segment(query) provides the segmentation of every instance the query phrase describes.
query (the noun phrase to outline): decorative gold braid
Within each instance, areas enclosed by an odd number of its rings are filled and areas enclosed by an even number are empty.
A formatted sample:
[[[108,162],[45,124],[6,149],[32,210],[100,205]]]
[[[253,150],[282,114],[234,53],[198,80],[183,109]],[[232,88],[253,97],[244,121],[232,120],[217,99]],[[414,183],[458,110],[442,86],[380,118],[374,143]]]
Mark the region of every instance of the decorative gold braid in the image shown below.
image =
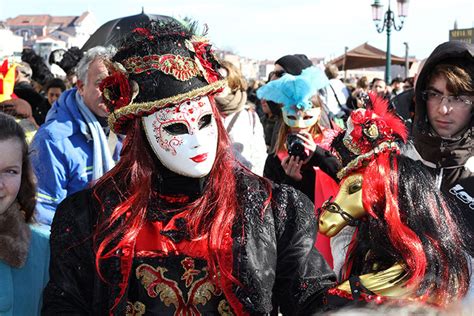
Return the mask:
[[[117,110],[111,113],[108,118],[108,122],[110,127],[112,131],[116,132],[114,126],[117,121],[119,121],[122,116],[134,115],[138,115],[142,112],[149,112],[153,110],[157,111],[159,109],[167,106],[173,104],[178,104],[187,100],[195,98],[199,96],[203,96],[216,91],[224,87],[226,83],[226,80],[221,80],[205,86],[201,88],[195,89],[185,93],[162,99],[153,101],[138,103],[133,103]]]
[[[171,75],[175,78],[181,81],[186,81],[201,74],[198,66],[194,59],[184,56],[171,54],[159,55],[154,54],[142,57],[140,56],[136,56],[128,58],[122,62],[127,71],[132,73],[139,74],[148,71],[160,71],[168,75]]]
[[[350,162],[343,168],[337,173],[337,178],[341,180],[343,178],[351,171],[357,169],[361,167],[363,162],[367,160],[371,160],[374,155],[375,157],[378,153],[386,151],[388,149],[394,151],[400,151],[399,147],[397,143],[389,141],[383,142],[373,149],[366,153],[358,156]]]

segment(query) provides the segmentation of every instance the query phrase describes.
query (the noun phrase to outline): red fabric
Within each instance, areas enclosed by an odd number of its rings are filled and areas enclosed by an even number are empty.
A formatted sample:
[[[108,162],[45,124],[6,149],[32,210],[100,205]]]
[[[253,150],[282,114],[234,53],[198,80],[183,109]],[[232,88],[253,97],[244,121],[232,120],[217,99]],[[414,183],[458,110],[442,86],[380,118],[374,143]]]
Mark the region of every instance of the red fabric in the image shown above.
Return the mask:
[[[325,201],[331,197],[335,197],[338,193],[339,189],[339,185],[329,176],[318,168],[315,168],[316,175],[315,194],[315,200],[314,202],[316,214],[318,217],[317,211],[322,205]],[[333,259],[330,246],[330,238],[321,234],[318,232],[317,238],[315,246],[320,252],[329,264],[332,269],[333,267]]]
[[[154,222],[146,222],[138,234],[135,247],[136,253],[146,251],[154,252],[162,256],[177,255],[183,254],[195,258],[208,259],[207,242],[207,234],[198,240],[183,240],[178,243],[174,243],[170,238],[161,234],[161,231],[175,230],[179,230],[175,225],[176,219],[185,217],[189,211],[185,211],[176,215],[165,225],[161,222],[158,221]]]
[[[315,180],[315,201],[314,201],[316,215],[319,217],[318,210],[326,200],[337,195],[340,186],[328,175],[317,167],[314,167],[316,175]],[[318,232],[315,246],[322,255],[332,269],[333,267],[333,259],[330,244],[330,238]],[[330,145],[333,139],[338,133],[338,131],[327,129],[323,129],[321,134],[315,139],[316,144],[326,150],[330,150]]]

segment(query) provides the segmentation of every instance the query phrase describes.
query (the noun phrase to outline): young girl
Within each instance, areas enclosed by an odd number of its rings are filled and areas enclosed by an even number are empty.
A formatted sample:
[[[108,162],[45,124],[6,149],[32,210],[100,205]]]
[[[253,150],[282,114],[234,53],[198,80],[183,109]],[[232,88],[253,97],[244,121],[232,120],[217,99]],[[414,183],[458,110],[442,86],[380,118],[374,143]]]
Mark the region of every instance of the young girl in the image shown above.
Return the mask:
[[[35,188],[32,171],[28,157],[28,147],[22,127],[16,123],[13,117],[0,113],[0,150],[2,154],[0,160],[0,315],[39,315],[42,301],[42,292],[48,280],[49,252],[49,232],[36,225],[32,225],[35,205]]]

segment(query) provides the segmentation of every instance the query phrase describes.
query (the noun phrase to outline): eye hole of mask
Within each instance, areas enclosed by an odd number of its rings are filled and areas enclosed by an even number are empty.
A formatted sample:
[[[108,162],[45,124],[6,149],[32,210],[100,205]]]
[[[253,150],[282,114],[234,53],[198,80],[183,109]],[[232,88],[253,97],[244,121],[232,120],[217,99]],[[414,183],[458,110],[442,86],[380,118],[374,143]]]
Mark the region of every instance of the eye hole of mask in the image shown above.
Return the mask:
[[[211,124],[212,119],[212,115],[210,114],[205,114],[207,115],[202,116],[199,122],[199,129],[202,129],[206,127]]]
[[[298,119],[294,116],[290,115],[291,116],[287,116],[287,118],[292,120],[296,120]]]
[[[188,127],[183,123],[174,123],[169,125],[168,125],[163,129],[166,131],[170,134],[173,135],[178,135],[187,134],[188,132]]]
[[[305,120],[308,120],[313,118],[313,116],[306,115],[306,117],[305,115],[303,119]]]
[[[350,183],[348,187],[348,192],[349,194],[353,194],[361,190],[362,188],[362,182],[360,181],[355,181],[351,183]]]

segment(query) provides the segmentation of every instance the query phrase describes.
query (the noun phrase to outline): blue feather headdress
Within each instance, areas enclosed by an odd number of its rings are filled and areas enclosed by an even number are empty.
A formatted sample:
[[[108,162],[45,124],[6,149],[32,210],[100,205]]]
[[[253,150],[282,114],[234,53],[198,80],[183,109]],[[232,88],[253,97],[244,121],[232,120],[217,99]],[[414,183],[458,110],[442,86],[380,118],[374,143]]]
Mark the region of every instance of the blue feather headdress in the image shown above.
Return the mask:
[[[283,107],[288,108],[295,105],[298,110],[306,111],[312,107],[311,97],[315,95],[319,89],[323,88],[329,85],[329,80],[321,69],[312,66],[303,70],[301,74],[295,76],[287,73],[279,79],[271,81],[257,90],[257,98],[272,101],[276,103],[283,104]]]

